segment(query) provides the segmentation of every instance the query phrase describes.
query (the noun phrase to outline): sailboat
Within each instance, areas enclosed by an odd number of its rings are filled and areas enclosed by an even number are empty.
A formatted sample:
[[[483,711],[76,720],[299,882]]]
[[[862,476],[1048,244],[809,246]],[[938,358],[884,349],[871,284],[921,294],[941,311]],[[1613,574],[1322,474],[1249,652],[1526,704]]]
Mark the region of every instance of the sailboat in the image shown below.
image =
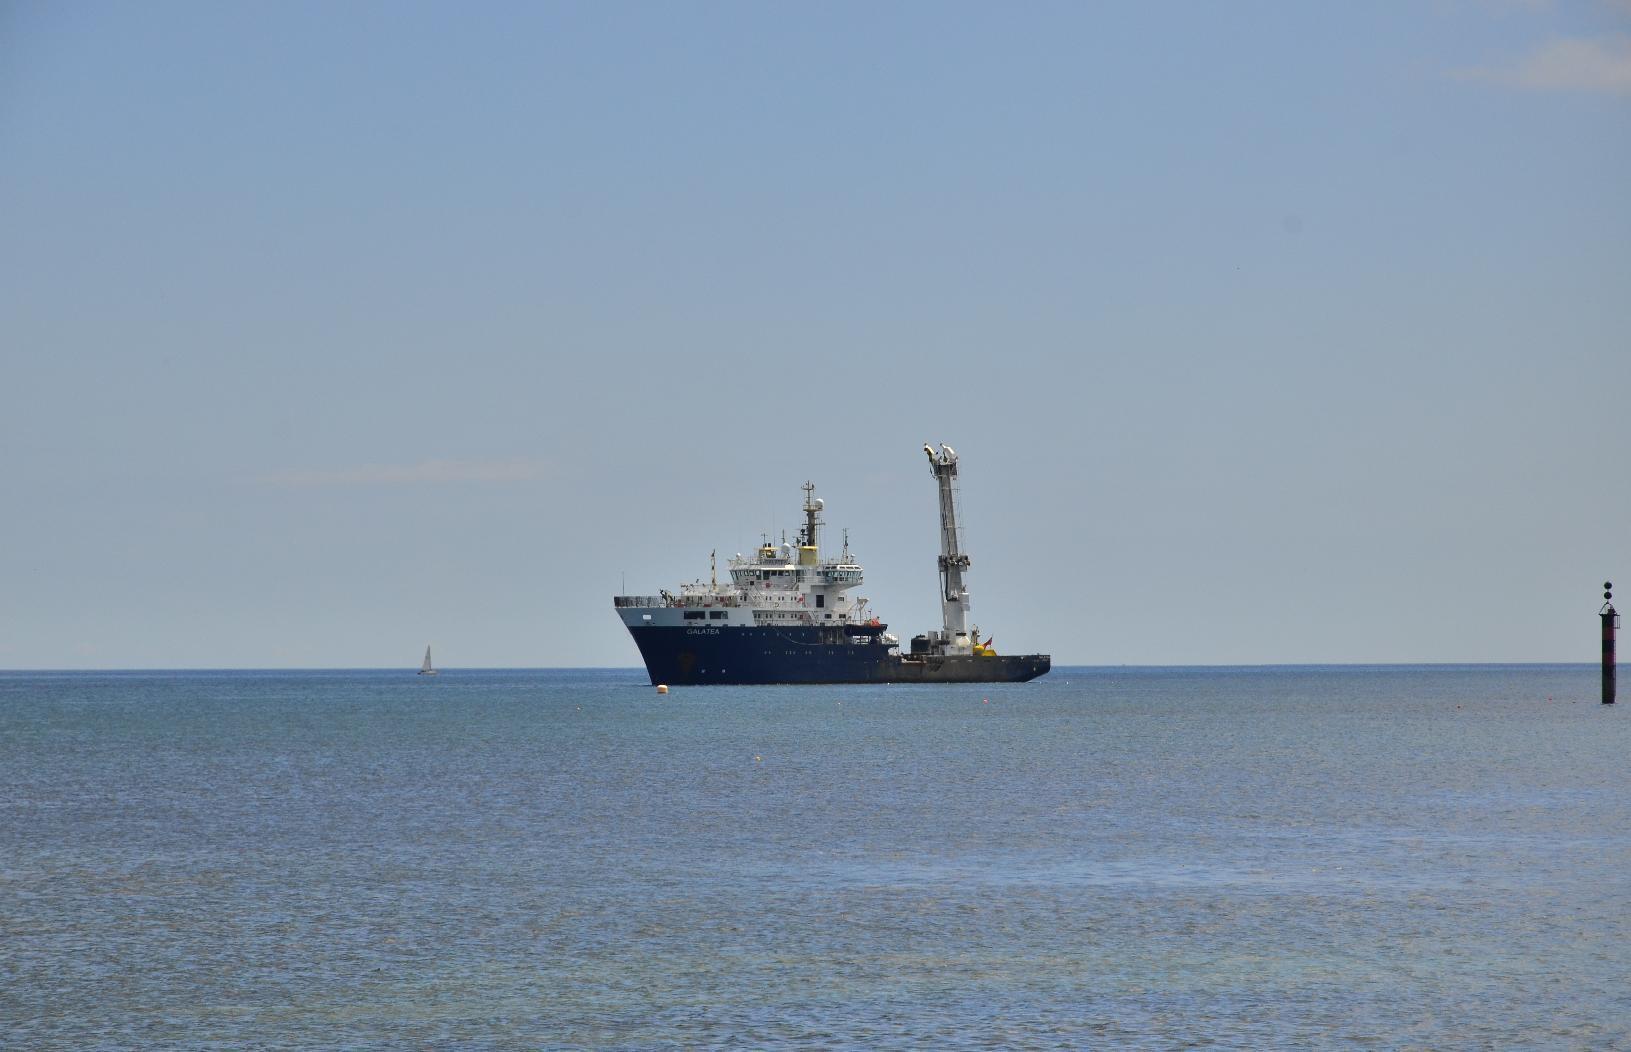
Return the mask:
[[[425,676],[433,676],[437,675],[437,671],[432,667],[431,649],[428,644],[421,667],[418,672],[418,675]]]

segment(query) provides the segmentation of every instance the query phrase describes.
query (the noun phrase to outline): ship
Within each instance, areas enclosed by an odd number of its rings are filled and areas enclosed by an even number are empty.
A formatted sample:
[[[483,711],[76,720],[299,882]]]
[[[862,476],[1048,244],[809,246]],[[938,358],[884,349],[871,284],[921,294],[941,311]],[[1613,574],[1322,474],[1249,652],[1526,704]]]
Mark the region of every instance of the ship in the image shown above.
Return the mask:
[[[653,685],[1026,682],[1050,671],[1052,659],[1047,654],[1003,655],[969,621],[970,597],[965,578],[971,564],[958,524],[958,454],[949,446],[924,445],[938,494],[940,529],[939,580],[943,627],[914,636],[906,647],[869,608],[869,599],[849,594],[864,583],[864,569],[850,552],[846,530],[838,556],[821,555],[824,503],[811,482],[804,483],[804,524],[793,542],[774,543],[767,535],[752,555],[730,558],[726,582],[718,578],[717,551],[711,559],[710,577],[655,595],[614,595],[614,607],[639,650]]]

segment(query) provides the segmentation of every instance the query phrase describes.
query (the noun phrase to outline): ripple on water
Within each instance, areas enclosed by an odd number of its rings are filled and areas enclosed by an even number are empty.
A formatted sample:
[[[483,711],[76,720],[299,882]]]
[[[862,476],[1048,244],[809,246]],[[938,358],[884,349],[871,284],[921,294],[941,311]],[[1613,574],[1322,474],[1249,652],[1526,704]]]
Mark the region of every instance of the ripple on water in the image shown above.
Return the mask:
[[[1024,687],[680,690],[659,701],[635,673],[448,673],[430,685],[386,673],[0,676],[0,1046],[37,1048],[296,1045],[398,1046],[984,1048],[1363,1045],[1612,1047],[1631,1044],[1631,1002],[1622,991],[1631,943],[1631,796],[1620,790],[1629,737],[1621,711],[1540,701],[1592,693],[1589,667],[1063,671]]]

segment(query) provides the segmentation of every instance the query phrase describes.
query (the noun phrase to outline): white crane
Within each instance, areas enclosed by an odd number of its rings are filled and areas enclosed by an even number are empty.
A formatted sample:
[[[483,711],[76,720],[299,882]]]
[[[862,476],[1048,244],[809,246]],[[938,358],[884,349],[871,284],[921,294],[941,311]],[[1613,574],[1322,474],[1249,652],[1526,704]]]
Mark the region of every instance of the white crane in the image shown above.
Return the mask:
[[[972,561],[961,549],[961,540],[956,519],[956,495],[954,484],[957,474],[957,453],[950,447],[942,443],[938,451],[931,445],[925,443],[924,448],[938,486],[941,546],[938,560],[943,618],[943,631],[938,641],[944,653],[971,653],[971,641],[968,632],[969,593],[964,582],[964,573]]]

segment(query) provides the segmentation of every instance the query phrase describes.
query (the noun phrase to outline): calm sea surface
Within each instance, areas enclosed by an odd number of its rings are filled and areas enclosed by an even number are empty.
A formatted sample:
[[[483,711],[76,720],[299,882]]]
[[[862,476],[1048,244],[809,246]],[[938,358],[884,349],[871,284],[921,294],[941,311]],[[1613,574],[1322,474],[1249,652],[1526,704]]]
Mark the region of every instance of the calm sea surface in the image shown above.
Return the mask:
[[[658,698],[638,671],[448,672],[432,680],[396,672],[0,674],[0,1048],[321,1047],[913,1048],[1242,1047],[1631,1048],[1631,704],[1600,706],[1594,666],[1216,669],[1062,669],[1016,686],[686,688]]]

